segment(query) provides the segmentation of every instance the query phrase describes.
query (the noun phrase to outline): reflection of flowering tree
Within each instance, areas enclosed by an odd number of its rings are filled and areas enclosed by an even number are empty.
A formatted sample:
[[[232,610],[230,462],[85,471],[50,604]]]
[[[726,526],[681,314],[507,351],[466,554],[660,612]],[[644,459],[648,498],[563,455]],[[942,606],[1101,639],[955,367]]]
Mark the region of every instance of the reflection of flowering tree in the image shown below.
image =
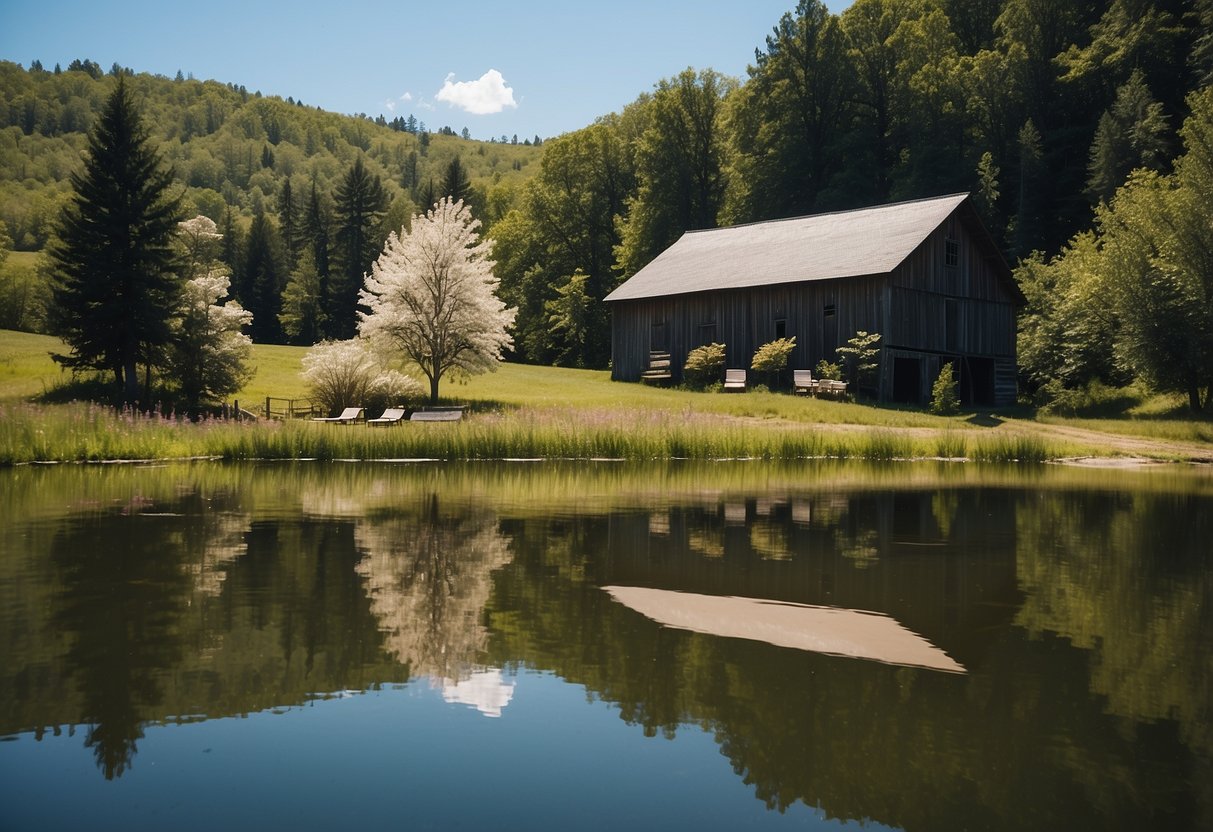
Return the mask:
[[[440,514],[435,496],[424,513],[368,518],[356,526],[356,541],[365,554],[356,569],[366,581],[372,610],[385,634],[385,648],[401,662],[409,664],[412,673],[450,680],[466,679],[487,642],[487,631],[480,621],[491,590],[491,573],[510,561],[507,539],[500,533],[494,516],[480,513]]]

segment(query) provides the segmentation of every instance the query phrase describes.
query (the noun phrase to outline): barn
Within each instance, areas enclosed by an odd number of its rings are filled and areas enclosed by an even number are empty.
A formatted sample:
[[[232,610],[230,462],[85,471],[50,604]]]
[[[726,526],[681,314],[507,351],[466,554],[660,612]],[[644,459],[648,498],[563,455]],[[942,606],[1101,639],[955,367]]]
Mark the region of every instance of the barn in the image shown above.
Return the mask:
[[[820,360],[837,361],[836,349],[860,330],[882,334],[877,396],[882,401],[924,403],[943,363],[954,362],[962,400],[970,404],[1000,406],[1013,403],[1016,395],[1016,309],[1025,301],[1003,257],[982,224],[968,194],[958,194],[847,211],[689,232],[606,297],[612,315],[612,378],[637,382],[657,355],[669,354],[672,380],[678,381],[689,350],[715,341],[726,345],[728,368],[748,368],[755,350],[772,339],[795,336],[796,346],[789,363],[792,369],[812,369]]]

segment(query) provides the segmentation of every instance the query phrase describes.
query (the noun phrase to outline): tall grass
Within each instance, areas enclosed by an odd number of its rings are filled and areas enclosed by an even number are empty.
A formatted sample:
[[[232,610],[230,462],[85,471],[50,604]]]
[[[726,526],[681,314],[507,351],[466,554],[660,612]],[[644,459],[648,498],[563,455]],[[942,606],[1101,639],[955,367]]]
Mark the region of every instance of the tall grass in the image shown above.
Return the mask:
[[[543,408],[475,414],[458,423],[408,423],[384,429],[303,422],[286,423],[186,422],[167,416],[120,413],[94,405],[37,406],[0,406],[0,465],[44,461],[134,460],[211,457],[234,460],[313,459],[427,459],[450,460],[501,459],[766,459],[848,458],[885,460],[967,455],[981,461],[1037,462],[1090,450],[1053,444],[1031,435],[969,432],[962,441],[946,433],[883,429],[840,429],[808,425],[738,419],[689,411]]]

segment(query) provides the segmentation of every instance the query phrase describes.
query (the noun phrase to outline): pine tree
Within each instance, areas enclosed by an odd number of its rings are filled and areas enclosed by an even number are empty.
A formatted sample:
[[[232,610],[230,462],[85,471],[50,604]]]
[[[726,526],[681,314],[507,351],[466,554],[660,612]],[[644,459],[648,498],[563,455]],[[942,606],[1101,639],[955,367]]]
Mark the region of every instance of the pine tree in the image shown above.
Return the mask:
[[[243,266],[243,235],[230,205],[225,210],[221,229],[222,239],[219,258],[229,269],[235,286],[240,286],[239,274]]]
[[[50,250],[56,281],[51,321],[54,330],[71,347],[69,355],[55,357],[66,366],[111,371],[127,403],[134,403],[138,397],[137,363],[148,365],[171,340],[170,318],[182,290],[173,242],[181,212],[180,195],[172,193],[173,175],[152,145],[124,78],[120,76],[89,139],[84,169],[71,175],[74,195],[61,214],[57,241]]]
[[[322,285],[312,252],[305,249],[300,256],[297,265],[291,274],[283,293],[280,320],[283,331],[293,343],[310,346],[320,341],[323,335],[324,318]]]
[[[328,204],[318,191],[315,179],[313,179],[310,194],[304,206],[302,225],[302,233],[312,257],[319,283],[319,289],[322,304],[328,297],[330,278],[330,252],[331,216]]]
[[[296,263],[301,242],[301,231],[299,226],[298,211],[293,194],[290,178],[285,176],[279,198],[278,207],[278,215],[281,232],[288,256],[288,268],[293,269]]]
[[[386,195],[379,177],[369,174],[359,156],[342,180],[334,196],[337,220],[336,236],[338,264],[329,284],[329,294],[326,312],[330,323],[330,334],[339,339],[352,337],[355,329],[357,300],[364,276],[379,252],[375,232],[378,219],[386,207]]]
[[[462,165],[460,157],[456,155],[446,168],[442,185],[442,196],[449,197],[452,202],[462,201],[467,202],[471,192],[471,185],[466,170]]]
[[[1140,70],[1135,70],[1128,81],[1117,90],[1117,97],[1111,108],[1101,115],[1089,155],[1087,193],[1094,202],[1109,201],[1115,192],[1125,181],[1130,171],[1139,167],[1160,170],[1169,162],[1169,123],[1160,103],[1154,100]]]
[[[256,343],[279,343],[282,339],[279,319],[282,291],[286,284],[287,272],[282,244],[278,231],[266,214],[258,212],[253,219],[247,240],[245,264],[243,272],[243,307],[253,314],[251,334]]]

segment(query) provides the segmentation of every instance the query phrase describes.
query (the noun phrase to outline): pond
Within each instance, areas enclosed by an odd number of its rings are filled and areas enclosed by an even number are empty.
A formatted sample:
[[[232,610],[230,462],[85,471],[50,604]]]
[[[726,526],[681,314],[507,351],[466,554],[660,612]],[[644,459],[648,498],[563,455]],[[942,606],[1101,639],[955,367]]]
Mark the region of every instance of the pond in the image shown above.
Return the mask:
[[[964,464],[566,463],[51,466],[0,470],[0,829],[21,829],[410,828],[635,828],[1172,829],[1213,829],[1213,479],[1201,470],[1098,471],[1046,466],[1015,469]]]

